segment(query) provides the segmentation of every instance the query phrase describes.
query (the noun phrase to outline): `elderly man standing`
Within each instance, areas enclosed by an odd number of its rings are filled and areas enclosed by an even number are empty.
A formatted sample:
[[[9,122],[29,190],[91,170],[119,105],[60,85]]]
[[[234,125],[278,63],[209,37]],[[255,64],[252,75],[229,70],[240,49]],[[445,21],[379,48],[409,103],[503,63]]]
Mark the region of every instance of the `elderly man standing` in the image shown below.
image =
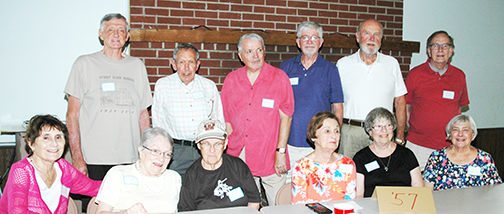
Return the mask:
[[[228,74],[225,80],[221,94],[226,122],[226,130],[229,135],[228,154],[242,158],[249,167],[258,186],[262,183],[266,191],[266,195],[270,204],[274,204],[276,192],[284,184],[285,174],[289,167],[287,154],[285,153],[294,107],[294,99],[288,76],[281,70],[264,62],[265,47],[263,38],[257,34],[251,33],[242,36],[238,41],[238,55],[245,66]]]
[[[153,126],[163,128],[173,137],[174,143],[174,158],[169,168],[175,170],[183,177],[187,169],[196,160],[200,157],[195,141],[197,134],[197,127],[203,121],[210,119],[215,120],[219,120],[220,124],[224,124],[224,117],[219,93],[214,82],[201,76],[196,73],[200,65],[199,52],[192,44],[184,43],[177,46],[173,54],[173,58],[171,64],[176,73],[160,79],[156,82],[154,94],[154,100],[152,110],[152,118]]]
[[[395,114],[398,123],[396,140],[399,144],[403,145],[406,117],[406,102],[404,96],[407,92],[399,65],[396,59],[378,52],[380,48],[383,35],[383,28],[381,24],[375,20],[366,20],[360,23],[356,33],[356,38],[360,48],[357,52],[349,56],[344,57],[337,62],[337,66],[340,72],[344,96],[344,114],[343,125],[341,131],[340,153],[351,158],[361,149],[371,144],[368,136],[365,131],[363,122],[369,112],[376,107],[383,107],[392,112],[395,106]]]
[[[408,90],[406,97],[409,128],[406,146],[414,152],[422,169],[423,169],[430,154],[434,151],[452,145],[446,139],[445,128],[449,121],[455,116],[461,114],[461,107],[467,106],[469,102],[465,75],[463,71],[450,64],[449,60],[453,53],[454,47],[453,38],[445,31],[435,31],[427,40],[427,51],[429,58],[426,62],[412,69],[408,74],[406,81],[406,86]]]
[[[324,111],[332,111],[337,117],[340,124],[342,123],[343,115],[343,96],[340,78],[338,70],[336,66],[319,55],[319,50],[324,42],[322,26],[315,22],[305,21],[298,26],[296,43],[302,52],[297,57],[286,60],[280,64],[280,69],[284,70],[289,77],[293,91],[295,100],[295,111],[292,117],[292,123],[288,143],[290,165],[291,169],[296,162],[315,150],[307,143],[306,136],[309,121],[316,113]],[[286,182],[290,182],[290,169],[287,175]]]
[[[147,108],[152,104],[152,98],[146,71],[144,64],[140,59],[126,55],[122,52],[124,44],[129,38],[128,24],[126,18],[120,14],[106,14],[100,22],[99,38],[103,41],[103,49],[96,53],[80,56],[74,63],[64,91],[68,101],[68,109],[66,119],[69,135],[69,143],[74,167],[84,174],[95,180],[102,180],[108,170],[115,165],[133,163],[139,158],[137,149],[140,144],[140,133],[150,125],[148,112]]]

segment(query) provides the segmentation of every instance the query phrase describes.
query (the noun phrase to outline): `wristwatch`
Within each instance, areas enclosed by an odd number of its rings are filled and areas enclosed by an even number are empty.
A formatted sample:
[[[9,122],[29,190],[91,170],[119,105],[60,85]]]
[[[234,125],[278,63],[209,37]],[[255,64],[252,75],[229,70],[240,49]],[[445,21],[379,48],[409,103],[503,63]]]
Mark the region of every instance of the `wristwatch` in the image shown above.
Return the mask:
[[[284,148],[277,148],[276,151],[282,154],[285,154],[286,153],[286,149]]]
[[[397,138],[395,140],[398,144],[403,145],[406,143],[401,139]]]

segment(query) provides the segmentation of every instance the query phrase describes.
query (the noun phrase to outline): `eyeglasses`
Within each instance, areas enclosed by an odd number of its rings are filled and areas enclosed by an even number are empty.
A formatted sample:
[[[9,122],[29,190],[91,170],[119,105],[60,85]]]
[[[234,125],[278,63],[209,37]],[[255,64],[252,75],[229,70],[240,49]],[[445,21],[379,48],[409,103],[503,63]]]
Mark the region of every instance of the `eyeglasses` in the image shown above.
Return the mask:
[[[300,40],[304,42],[309,41],[307,40],[316,41],[320,40],[320,37],[315,35],[309,36],[306,35],[304,36],[299,37]]]
[[[378,125],[371,127],[376,131],[380,131],[384,128],[386,128],[386,130],[391,130],[395,127],[391,124],[388,124],[384,126],[380,125]]]
[[[223,148],[224,147],[224,143],[220,142],[213,145],[209,144],[211,143],[205,142],[201,142],[200,144],[203,149],[207,150],[213,147],[215,150],[219,150]]]
[[[446,49],[453,46],[451,45],[453,44],[446,43],[444,44],[431,44],[428,46],[434,49],[437,49],[441,47],[442,49]]]
[[[150,151],[151,154],[155,156],[159,156],[162,155],[167,158],[173,157],[173,154],[170,152],[162,152],[159,150],[155,149],[151,149],[145,146],[141,146],[144,148]]]

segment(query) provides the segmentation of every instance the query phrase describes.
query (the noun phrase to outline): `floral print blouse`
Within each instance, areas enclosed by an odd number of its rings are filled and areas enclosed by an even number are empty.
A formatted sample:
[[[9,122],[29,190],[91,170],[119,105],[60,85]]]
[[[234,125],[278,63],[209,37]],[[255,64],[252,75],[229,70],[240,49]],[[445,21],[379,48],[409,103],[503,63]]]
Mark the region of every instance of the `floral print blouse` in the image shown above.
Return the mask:
[[[479,186],[489,185],[502,183],[502,182],[494,162],[490,154],[479,149],[476,158],[471,163],[464,165],[458,165],[450,161],[447,156],[446,151],[447,147],[442,149],[434,151],[430,156],[426,165],[423,175],[424,180],[434,184],[434,190],[443,190]]]
[[[339,159],[335,161],[323,163],[314,161],[306,157],[297,162],[294,166],[292,173],[292,190],[291,201],[293,204],[300,203],[306,203],[332,201],[339,200],[354,199],[356,195],[356,169],[354,161],[345,156],[341,155]]]

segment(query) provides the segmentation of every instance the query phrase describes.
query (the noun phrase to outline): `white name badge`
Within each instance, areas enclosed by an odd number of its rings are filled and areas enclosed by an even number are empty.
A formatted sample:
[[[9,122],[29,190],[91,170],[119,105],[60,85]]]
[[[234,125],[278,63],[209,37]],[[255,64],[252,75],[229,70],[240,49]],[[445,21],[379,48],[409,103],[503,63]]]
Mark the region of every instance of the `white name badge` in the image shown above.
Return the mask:
[[[298,85],[299,79],[299,77],[292,77],[294,78],[290,78],[290,81],[291,85]]]
[[[66,198],[68,198],[70,192],[70,188],[66,187],[67,186],[62,185],[61,191],[61,195]]]
[[[340,172],[345,173],[351,174],[353,171],[353,165],[349,164],[340,164],[339,168]]]
[[[274,100],[270,99],[263,98],[262,103],[262,107],[271,108],[275,107],[274,106]]]
[[[468,169],[468,174],[475,176],[481,176],[481,171],[480,167],[476,166],[469,166]]]
[[[380,167],[377,161],[375,160],[371,162],[364,165],[367,171],[370,172],[380,168]]]
[[[455,93],[456,92],[444,90],[443,93],[443,98],[448,99],[454,99]]]
[[[113,82],[105,82],[107,83],[102,83],[101,85],[103,93],[104,92],[111,92],[116,91],[115,87],[115,83]]]
[[[124,177],[123,175],[123,181],[125,185],[131,185],[138,186],[138,179],[134,176],[129,175],[125,175]]]
[[[196,100],[203,99],[205,96],[203,92],[204,91],[194,91],[196,92],[192,92],[192,96],[194,100]]]
[[[242,187],[238,187],[234,189],[229,191],[228,193],[227,191],[227,196],[228,196],[231,202],[235,202],[234,201],[239,199],[245,196],[244,195],[244,194],[241,188]]]

